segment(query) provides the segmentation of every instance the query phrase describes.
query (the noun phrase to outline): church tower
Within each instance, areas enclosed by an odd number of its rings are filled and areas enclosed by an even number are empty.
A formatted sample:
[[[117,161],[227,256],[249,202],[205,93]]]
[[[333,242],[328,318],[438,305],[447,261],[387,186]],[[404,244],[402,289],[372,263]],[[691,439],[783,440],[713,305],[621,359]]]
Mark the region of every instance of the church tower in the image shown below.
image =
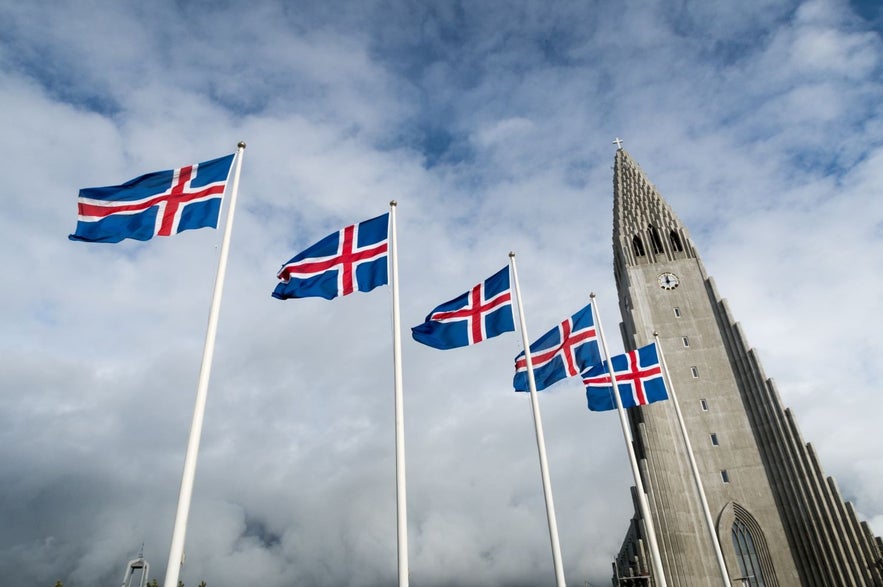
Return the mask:
[[[690,439],[731,585],[758,587],[786,587],[883,586],[882,543],[856,515],[851,504],[843,501],[833,479],[825,476],[811,445],[804,443],[791,411],[783,407],[773,381],[767,378],[758,359],[705,270],[689,231],[621,145],[614,156],[614,270],[623,322],[620,326],[626,350],[652,343],[657,332]],[[629,419],[669,587],[704,587],[722,584],[721,574],[705,521],[671,400],[629,410]],[[636,508],[614,568],[614,585],[655,585],[640,510]]]

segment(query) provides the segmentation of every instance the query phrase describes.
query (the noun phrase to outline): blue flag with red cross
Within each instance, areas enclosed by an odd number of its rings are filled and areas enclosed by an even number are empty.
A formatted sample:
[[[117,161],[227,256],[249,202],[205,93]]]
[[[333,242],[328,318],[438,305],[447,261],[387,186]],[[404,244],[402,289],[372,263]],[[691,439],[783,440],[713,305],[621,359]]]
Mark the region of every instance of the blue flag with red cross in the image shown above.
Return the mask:
[[[531,358],[537,390],[542,390],[562,379],[575,376],[600,361],[600,354],[596,328],[594,323],[591,303],[548,332],[530,345]],[[515,391],[529,391],[525,353],[521,352],[515,359],[516,372],[513,381]]]
[[[377,217],[349,226],[329,235],[300,253],[284,264],[277,274],[280,281],[271,295],[278,299],[317,297],[329,299],[350,294],[356,291],[368,292],[379,286],[388,284],[388,250],[389,212]]]
[[[669,399],[668,398],[655,342],[645,346],[611,358],[623,409]],[[606,361],[597,364],[585,371],[582,375],[586,390],[589,411],[603,411],[616,409],[612,383]]]
[[[170,236],[186,230],[217,226],[223,196],[234,155],[230,155],[177,169],[148,173],[117,186],[86,188],[80,190],[78,198],[78,221],[74,234],[69,235],[69,239],[76,241],[114,243],[127,239],[148,240],[155,236]]]
[[[444,350],[476,344],[486,339],[514,330],[509,271],[508,266],[461,295],[434,308],[426,317],[424,323],[412,328],[412,336],[416,341],[435,348]]]

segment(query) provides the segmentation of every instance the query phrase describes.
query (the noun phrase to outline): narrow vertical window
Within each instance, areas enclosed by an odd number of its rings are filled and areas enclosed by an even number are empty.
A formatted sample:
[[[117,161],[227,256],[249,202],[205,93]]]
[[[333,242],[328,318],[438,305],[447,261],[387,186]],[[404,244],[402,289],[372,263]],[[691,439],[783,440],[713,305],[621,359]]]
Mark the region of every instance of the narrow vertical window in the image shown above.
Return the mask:
[[[663,247],[662,242],[657,229],[652,225],[648,225],[648,231],[649,235],[654,252],[658,254],[663,252]]]
[[[751,524],[737,517],[732,528],[732,538],[742,582],[746,587],[766,587],[767,582],[760,561],[762,552],[768,554],[763,536],[756,524]],[[751,526],[755,528],[756,535],[751,531]]]
[[[707,401],[705,400],[707,399],[700,399],[700,404],[702,411],[707,411],[709,410]]]
[[[686,337],[682,337],[683,346],[685,347],[689,347],[689,342],[688,337],[684,336]]]
[[[727,470],[725,469],[720,471],[720,475],[723,483],[727,484],[730,482],[730,478]]]
[[[671,230],[669,235],[670,241],[672,248],[675,252],[683,252],[683,247],[679,236],[675,230]]]
[[[716,433],[711,433],[710,436],[711,444],[714,446],[719,446],[719,442]]]
[[[693,366],[689,369],[691,370],[691,374],[693,378],[699,378],[699,372],[697,367],[695,366]]]
[[[674,307],[673,309],[675,317],[681,317],[681,312],[679,307]]]
[[[640,236],[633,236],[633,246],[634,254],[639,257],[645,256],[645,251],[643,243]]]

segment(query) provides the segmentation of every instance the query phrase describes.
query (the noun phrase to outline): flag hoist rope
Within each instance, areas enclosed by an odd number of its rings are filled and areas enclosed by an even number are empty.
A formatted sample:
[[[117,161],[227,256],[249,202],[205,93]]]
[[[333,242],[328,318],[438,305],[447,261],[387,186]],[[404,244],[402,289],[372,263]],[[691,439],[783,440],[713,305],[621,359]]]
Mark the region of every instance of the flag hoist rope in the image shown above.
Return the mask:
[[[706,525],[724,586],[728,587],[730,583],[725,563],[708,504],[691,444],[671,379],[660,343],[658,333],[654,332],[654,338],[656,343],[658,355],[662,364],[669,396],[675,409],[682,437],[689,461],[694,481],[703,512]]]
[[[398,587],[409,587],[406,486],[405,465],[404,413],[403,406],[399,298],[398,275],[396,219],[396,201],[390,201],[390,262],[392,277],[392,304],[394,384],[396,473],[397,519],[398,577]]]
[[[518,279],[514,251],[509,254],[520,327],[523,345],[525,353],[526,369],[529,387],[530,399],[534,422],[546,508],[556,582],[557,587],[565,587],[565,581],[562,564],[558,532],[550,481],[542,425],[530,350],[529,338],[526,330],[526,326]]]
[[[613,367],[596,302],[594,293],[590,293],[590,298],[592,306],[593,315],[596,321],[612,385],[614,397],[628,453],[637,493],[639,505],[644,523],[651,553],[651,562],[653,566],[655,577],[655,586],[660,587],[668,587],[663,568],[652,516],[647,499],[634,450],[632,437],[627,421]]]
[[[210,310],[193,416],[185,458],[184,467],[165,580],[164,587],[177,587],[180,568],[183,562],[184,544],[195,475],[195,471],[205,411],[207,391],[211,369],[220,307],[228,257],[243,154],[246,146],[245,142],[239,142],[237,146],[234,171],[225,228],[222,241],[218,266]]]

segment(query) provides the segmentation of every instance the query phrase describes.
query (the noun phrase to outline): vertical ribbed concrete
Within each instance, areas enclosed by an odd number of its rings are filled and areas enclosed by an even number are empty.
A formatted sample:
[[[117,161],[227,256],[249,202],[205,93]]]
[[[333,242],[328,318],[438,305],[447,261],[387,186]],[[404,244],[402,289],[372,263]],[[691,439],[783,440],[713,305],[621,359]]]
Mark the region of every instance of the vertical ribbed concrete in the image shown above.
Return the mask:
[[[761,364],[703,266],[687,229],[625,150],[617,150],[614,168],[614,270],[623,321],[621,330],[627,350],[650,343],[657,330],[685,420],[731,580],[740,586],[743,573],[738,562],[733,527],[751,535],[757,570],[767,587],[816,586],[883,586],[880,542],[856,516],[851,504],[843,502],[832,479],[826,478],[811,446],[805,443],[790,412],[782,406],[773,381],[765,376]],[[720,584],[715,556],[703,526],[703,517],[670,401],[630,410],[630,419],[669,585],[681,587]],[[644,543],[644,526],[636,512],[614,566],[615,577],[647,575],[650,567]]]

